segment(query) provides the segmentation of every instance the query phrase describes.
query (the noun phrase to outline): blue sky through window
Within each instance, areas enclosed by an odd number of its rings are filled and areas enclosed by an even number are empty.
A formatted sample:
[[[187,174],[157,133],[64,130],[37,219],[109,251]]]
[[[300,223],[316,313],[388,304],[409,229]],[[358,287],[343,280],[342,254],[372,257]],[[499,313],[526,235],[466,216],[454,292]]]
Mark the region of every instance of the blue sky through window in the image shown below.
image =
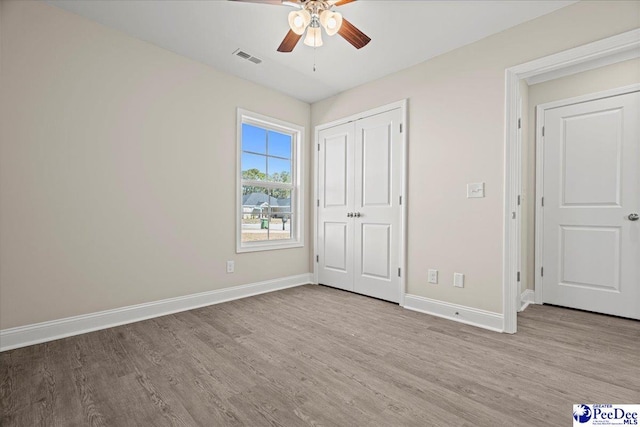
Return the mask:
[[[292,136],[273,131],[268,131],[262,128],[244,123],[242,126],[242,170],[256,169],[263,174],[267,174],[267,165],[269,175],[286,173],[291,174],[292,142]]]
[[[257,153],[266,154],[266,130],[258,127],[247,124],[242,124],[242,150]]]

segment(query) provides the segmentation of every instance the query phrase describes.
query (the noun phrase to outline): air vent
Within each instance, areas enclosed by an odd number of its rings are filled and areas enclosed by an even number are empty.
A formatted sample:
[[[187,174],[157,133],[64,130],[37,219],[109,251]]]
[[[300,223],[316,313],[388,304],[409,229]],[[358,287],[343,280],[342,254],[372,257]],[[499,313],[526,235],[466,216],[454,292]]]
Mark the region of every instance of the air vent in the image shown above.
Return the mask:
[[[262,60],[247,53],[239,49],[236,49],[233,53],[233,55],[235,55],[241,58],[248,60],[253,63],[255,64],[259,64],[263,61]]]

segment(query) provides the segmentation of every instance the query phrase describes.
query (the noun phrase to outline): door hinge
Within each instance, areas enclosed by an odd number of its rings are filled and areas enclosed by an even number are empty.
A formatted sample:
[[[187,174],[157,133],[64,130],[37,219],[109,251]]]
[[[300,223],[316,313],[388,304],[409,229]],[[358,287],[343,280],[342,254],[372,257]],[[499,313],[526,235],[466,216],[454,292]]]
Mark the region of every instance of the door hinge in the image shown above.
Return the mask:
[[[516,212],[512,212],[512,219],[516,219]]]
[[[321,200],[317,199],[317,207],[321,206],[320,205],[320,201]]]
[[[404,124],[400,123],[400,133],[404,132],[403,131],[403,125]]]
[[[398,277],[401,277],[401,268],[398,268]]]
[[[541,206],[544,207],[544,197],[542,197],[541,200]]]
[[[544,138],[545,134],[545,126],[543,126],[542,129],[542,135]]]
[[[316,262],[319,262],[319,255],[316,255]]]
[[[544,269],[545,268],[541,267],[541,277],[545,276],[544,275]]]
[[[518,129],[522,128],[521,127],[521,118],[518,118]]]
[[[317,144],[317,148],[319,152],[320,150],[320,144]]]
[[[402,196],[399,196],[399,204],[402,205]]]
[[[517,275],[517,282],[520,282],[520,273],[518,270]]]
[[[517,197],[517,205],[520,206],[521,204],[521,197],[519,194]]]

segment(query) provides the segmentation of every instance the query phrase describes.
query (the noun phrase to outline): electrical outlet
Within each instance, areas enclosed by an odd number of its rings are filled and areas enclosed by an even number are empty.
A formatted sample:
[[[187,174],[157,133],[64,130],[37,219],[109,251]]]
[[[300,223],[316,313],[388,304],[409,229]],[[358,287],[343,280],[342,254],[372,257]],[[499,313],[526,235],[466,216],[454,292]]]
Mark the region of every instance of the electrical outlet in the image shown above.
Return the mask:
[[[428,272],[428,283],[437,284],[438,282],[438,270],[433,269],[429,269]]]
[[[234,261],[230,260],[226,262],[226,272],[229,273],[234,273],[235,268],[235,264]]]
[[[453,286],[463,288],[464,286],[464,274],[460,273],[454,273]]]

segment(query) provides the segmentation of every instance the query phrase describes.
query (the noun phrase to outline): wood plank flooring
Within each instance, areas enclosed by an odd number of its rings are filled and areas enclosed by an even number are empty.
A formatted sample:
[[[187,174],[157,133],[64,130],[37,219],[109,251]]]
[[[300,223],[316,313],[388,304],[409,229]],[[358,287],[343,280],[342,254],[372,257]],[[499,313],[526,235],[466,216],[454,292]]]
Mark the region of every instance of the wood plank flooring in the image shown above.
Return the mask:
[[[397,305],[321,286],[309,285],[244,299],[15,350],[0,353],[0,426],[441,426],[564,426],[572,424],[572,403],[640,403],[640,322],[548,306],[531,306],[519,316],[519,332],[515,335],[500,334],[402,309]]]

